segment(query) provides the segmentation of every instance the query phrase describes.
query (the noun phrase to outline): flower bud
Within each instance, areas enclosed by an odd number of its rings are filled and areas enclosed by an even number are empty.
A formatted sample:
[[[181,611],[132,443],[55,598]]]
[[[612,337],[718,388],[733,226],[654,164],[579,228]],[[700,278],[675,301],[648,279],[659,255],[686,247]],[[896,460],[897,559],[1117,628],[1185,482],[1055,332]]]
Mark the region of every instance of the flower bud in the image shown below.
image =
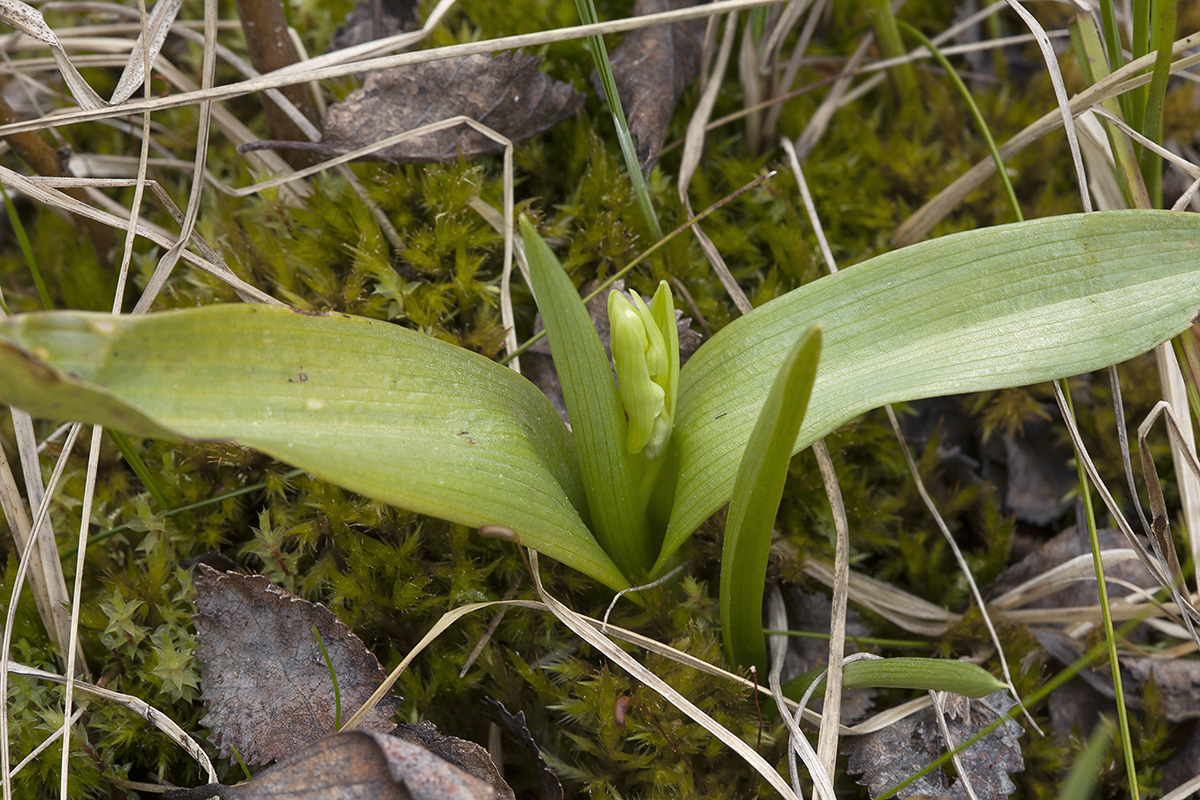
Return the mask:
[[[669,438],[674,415],[679,366],[678,337],[672,297],[667,283],[662,281],[649,308],[636,292],[626,295],[616,291],[610,293],[608,301],[612,357],[617,376],[618,392],[628,420],[626,446],[629,453],[641,453],[652,460],[662,453]]]

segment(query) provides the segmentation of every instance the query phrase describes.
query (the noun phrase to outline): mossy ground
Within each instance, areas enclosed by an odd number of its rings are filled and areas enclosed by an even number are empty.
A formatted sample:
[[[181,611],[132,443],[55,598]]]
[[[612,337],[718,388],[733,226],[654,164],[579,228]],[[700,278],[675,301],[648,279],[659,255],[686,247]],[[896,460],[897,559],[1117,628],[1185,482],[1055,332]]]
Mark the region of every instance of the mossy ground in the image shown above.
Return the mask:
[[[368,501],[252,452],[228,447],[135,442],[170,504],[158,508],[109,441],[102,450],[91,543],[84,573],[82,639],[90,664],[109,688],[146,699],[200,737],[199,665],[193,658],[191,563],[215,552],[337,612],[390,669],[448,608],[471,602],[532,594],[516,549],[455,526]],[[504,344],[497,297],[503,240],[467,204],[477,195],[499,206],[502,176],[498,159],[433,166],[353,165],[353,169],[400,233],[406,248],[396,252],[344,180],[319,176],[304,207],[287,206],[272,192],[241,200],[206,191],[198,229],[243,279],[300,308],[336,310],[393,321],[494,357]],[[531,731],[573,796],[742,798],[770,793],[746,766],[655,694],[639,686],[545,614],[510,610],[471,670],[458,672],[491,620],[489,613],[466,617],[431,645],[399,682],[403,718],[433,720],[446,733],[486,742],[483,700],[490,697],[526,714]],[[887,83],[837,115],[806,165],[807,178],[838,263],[845,267],[887,249],[889,233],[921,203],[987,153],[968,115],[941,75],[921,70],[920,97],[899,98]],[[516,148],[519,206],[537,220],[577,284],[609,275],[650,243],[622,168],[607,112],[589,88],[590,58],[579,42],[547,46],[545,69],[591,94],[579,116]],[[916,492],[884,416],[871,413],[829,436],[850,519],[854,568],[953,608],[965,608],[967,588]],[[691,184],[692,205],[702,209],[771,167],[780,175],[705,221],[707,231],[755,305],[818,277],[824,269],[795,184],[778,151],[748,153],[738,121],[712,132],[703,166]],[[121,796],[108,777],[192,785],[201,779],[193,762],[145,722],[121,708],[94,702],[86,713],[86,737],[73,737],[71,796]],[[722,661],[717,613],[718,527],[709,525],[688,545],[684,580],[646,593],[644,604],[620,603],[612,620],[718,664]],[[936,436],[919,456],[922,473],[980,580],[993,578],[1006,563],[1015,525],[988,484],[961,484],[940,464]],[[18,206],[56,307],[109,308],[114,278],[67,219],[24,202]],[[727,683],[651,656],[648,665],[720,721],[760,746],[770,761],[784,757],[774,713]],[[974,84],[975,96],[1000,142],[1054,105],[1034,49],[999,54],[1010,76],[998,85]],[[463,1],[432,37],[434,45],[574,23],[570,3]],[[1029,218],[1075,211],[1077,198],[1064,142],[1057,134],[1035,144],[1009,162],[1018,195]],[[628,281],[645,292],[669,272],[685,283],[706,330],[716,331],[736,314],[693,239],[683,235]],[[832,557],[832,521],[813,459],[807,452],[793,461],[779,527],[798,552]],[[12,748],[18,759],[61,723],[61,689],[15,677]],[[1005,430],[1052,407],[1046,388],[963,399],[962,408],[982,430]],[[1027,771],[1016,777],[1025,796],[1051,797],[1077,746],[1026,736]],[[1081,400],[1086,431],[1104,475],[1122,474],[1106,389],[1095,381]],[[86,467],[85,447],[76,447],[52,512],[62,551],[73,548]],[[159,309],[236,300],[226,285],[181,265],[158,303]],[[0,284],[11,312],[40,307],[29,270],[8,229],[0,253]],[[969,196],[935,234],[1010,221],[998,182]],[[841,3],[813,47],[816,54],[844,56],[867,23],[866,3]],[[578,574],[547,564],[548,590],[583,613],[601,614],[610,594]],[[27,664],[57,669],[31,600],[24,600],[14,632],[13,658]],[[322,49],[349,2],[296,4],[289,11],[314,53]],[[664,228],[684,220],[674,189],[680,148],[668,149],[649,181]],[[1033,640],[1020,628],[1000,631],[1024,692],[1045,678]],[[79,152],[136,153],[136,141],[111,128],[82,124],[66,131]],[[157,113],[165,145],[188,158],[196,122],[195,108]],[[54,745],[17,779],[19,797],[36,797],[56,782],[59,759]],[[1131,420],[1140,418],[1158,391],[1148,363],[1130,365],[1126,402]],[[252,180],[231,146],[216,138],[208,167],[231,184]],[[797,136],[824,94],[814,91],[786,103],[779,134]],[[1166,135],[1195,122],[1195,84],[1172,93]],[[909,2],[903,14],[933,34],[949,24],[945,3]],[[932,652],[955,656],[981,645],[980,627],[966,625],[933,644]],[[1163,742],[1165,724],[1151,705],[1135,723],[1134,741]],[[519,755],[508,768],[519,797],[534,791],[535,772]],[[141,245],[134,261],[134,288],[143,286],[160,252]],[[529,333],[534,310],[527,289],[514,285],[520,333]],[[180,203],[188,192],[184,175],[157,169],[152,174]],[[250,98],[229,105],[254,130],[263,130],[260,103]],[[666,140],[679,140],[698,93],[694,86],[685,96]],[[1146,745],[1141,755],[1147,790],[1167,750]],[[714,117],[741,109],[740,89],[731,78]],[[8,597],[17,561],[5,535],[2,596]],[[773,563],[772,576],[807,584],[795,563]],[[614,721],[614,703],[623,694],[632,698],[624,731]],[[179,513],[168,512],[249,486],[260,488]],[[1105,771],[1104,793],[1121,794],[1120,766]],[[868,616],[876,636],[905,637],[904,631]],[[602,19],[630,14],[628,3],[601,5]],[[86,75],[103,92],[116,74],[90,70]],[[184,70],[199,65],[196,51],[171,54]],[[843,772],[839,795],[866,796]],[[12,455],[14,438],[6,415],[0,441]],[[142,213],[171,226],[153,202]],[[222,773],[235,781],[240,768],[222,761]]]

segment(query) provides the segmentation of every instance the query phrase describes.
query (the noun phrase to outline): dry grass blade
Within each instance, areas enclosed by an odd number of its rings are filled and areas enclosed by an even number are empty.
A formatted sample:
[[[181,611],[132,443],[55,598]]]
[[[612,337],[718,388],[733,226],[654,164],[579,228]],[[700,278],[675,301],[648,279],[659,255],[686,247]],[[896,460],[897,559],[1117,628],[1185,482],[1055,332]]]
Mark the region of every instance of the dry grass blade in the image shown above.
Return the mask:
[[[926,237],[931,229],[953,208],[987,179],[995,170],[995,162],[989,157],[979,162],[926,203],[899,226],[892,237],[892,243],[899,248],[914,243]],[[1131,77],[1154,64],[1154,53],[1127,64],[1078,94],[1069,103],[1071,114],[1079,114],[1107,99],[1149,82],[1151,76]],[[1047,113],[999,147],[1000,155],[1006,159],[1062,124],[1062,116],[1057,109]],[[1194,33],[1175,42],[1172,51],[1176,57],[1200,44],[1200,33]],[[1171,65],[1172,75],[1200,62],[1200,54],[1177,59]]]
[[[217,783],[217,775],[214,767],[201,745],[197,742],[168,717],[152,706],[138,698],[79,681],[73,681],[75,689],[124,706],[140,717],[148,721],[165,734],[189,754],[207,774],[210,782]],[[14,662],[8,662],[6,673],[26,676],[61,684],[65,684],[68,680],[63,676],[30,667]]]
[[[769,638],[770,656],[770,668],[768,680],[771,695],[789,733],[788,756],[794,791],[797,795],[801,794],[795,760],[798,754],[811,775],[814,785],[814,800],[835,800],[836,796],[830,775],[799,727],[799,721],[805,707],[807,696],[796,706],[795,713],[790,713],[782,691],[781,675],[786,647],[786,637],[772,634]],[[767,611],[768,623],[775,630],[787,629],[787,621],[782,596],[777,586],[771,586],[767,596]],[[809,689],[816,686],[815,681]]]
[[[82,77],[72,62],[53,30],[48,26],[39,10],[19,0],[0,0],[0,19],[49,47],[54,58],[71,93],[82,108],[86,110],[102,109],[107,105]]]
[[[182,0],[158,0],[149,15],[145,31],[139,31],[139,35],[132,48],[130,59],[114,90],[111,101],[114,105],[122,103],[131,97],[138,86],[144,83],[149,69],[148,64],[152,66],[160,51],[182,4]]]
[[[911,476],[922,500],[948,544],[977,604],[993,645],[997,650],[999,662],[1009,688],[1030,724],[1041,734],[1042,732],[1016,692],[1005,654],[995,627],[971,570],[947,525],[925,487],[918,467],[913,458],[893,409],[890,404],[884,407],[896,438],[899,443]]]
[[[849,581],[849,599],[909,632],[927,636],[940,636],[961,621],[962,617],[917,596],[865,575],[851,571]],[[834,586],[834,570],[830,565],[818,559],[810,558],[804,562],[804,570],[809,576],[830,587]]]
[[[345,77],[354,74],[437,60],[523,48],[532,48],[551,43],[581,39],[588,36],[622,32],[653,25],[690,20],[775,3],[781,0],[722,0],[722,2],[608,22],[568,27],[543,32],[505,37],[377,58],[309,70],[302,61],[295,68],[208,89],[139,101],[129,101],[117,108],[86,108],[52,115],[36,120],[0,127],[0,136],[25,130],[34,130],[116,116],[124,116],[192,105],[205,101],[220,101],[299,83]]]
[[[1143,564],[1163,587],[1171,587],[1172,581],[1160,562],[1148,553],[1135,534],[1102,480],[1086,448],[1060,388],[1057,383],[1053,385],[1055,397],[1073,443],[1082,460],[1085,471],[1119,528],[1138,555]],[[1181,596],[1178,599],[1182,612],[1191,616],[1193,620],[1200,621],[1200,614],[1188,599]]]
[[[818,440],[813,447],[833,516],[836,538],[833,594],[831,602],[831,619],[827,679],[817,751],[818,758],[829,774],[834,774],[836,766],[839,721],[841,716],[842,676],[845,648],[850,552],[849,529],[844,503],[831,457],[823,440]]]
[[[38,180],[28,178],[0,165],[0,181],[10,187],[15,187],[36,201],[94,219],[121,230],[127,230],[128,220],[80,202]],[[227,283],[244,299],[250,302],[281,304],[278,300],[239,278],[226,267],[184,249],[182,253],[183,259]],[[143,223],[137,227],[138,235],[167,248],[175,246],[179,240]]]
[[[60,649],[60,663],[65,667],[69,634],[68,593],[58,554],[53,527],[47,516],[41,526],[34,534],[39,541],[32,553],[30,583],[46,630]],[[31,416],[25,411],[14,408],[10,410],[30,507],[39,509],[45,498],[42,474],[37,453],[37,444]],[[14,530],[17,549],[24,549],[24,536],[29,535],[29,523],[23,503],[12,501],[16,494],[6,459],[0,453],[0,477],[5,483],[10,503],[5,506],[6,518],[16,523],[9,526]],[[86,673],[86,662],[80,648],[75,656]],[[26,529],[22,535],[21,528],[23,521]],[[10,504],[13,513],[9,514]]]
[[[1021,4],[1018,0],[1007,0],[1008,4],[1022,19],[1034,35],[1042,53],[1058,104],[1076,173],[1082,207],[1085,212],[1090,212],[1092,208],[1087,179],[1081,155],[1072,112],[1059,66],[1053,47],[1044,29],[1030,13]]]
[[[1187,591],[1186,581],[1181,568],[1170,532],[1169,516],[1154,463],[1147,442],[1147,433],[1159,416],[1165,417],[1168,434],[1171,441],[1173,454],[1180,454],[1187,468],[1194,477],[1200,477],[1200,468],[1190,439],[1185,439],[1177,423],[1170,405],[1167,401],[1160,401],[1138,428],[1138,444],[1141,463],[1152,515],[1150,526],[1152,546],[1158,558],[1165,564],[1166,572],[1170,579],[1169,589],[1177,605],[1183,607],[1185,601],[1180,593]],[[1200,646],[1200,638],[1189,616],[1185,615],[1184,620],[1192,639]]]
[[[721,87],[721,79],[727,67],[737,27],[738,14],[732,13],[726,17],[726,26],[714,68],[709,76],[699,103],[689,122],[685,139],[685,146],[678,179],[678,194],[689,216],[695,216],[686,191],[699,164],[704,144],[706,128]],[[711,241],[697,224],[692,226],[692,231],[727,293],[742,314],[749,313],[753,308],[729,270],[722,257]]]
[[[8,671],[13,629],[21,591],[31,562],[31,557],[38,540],[32,536],[27,536],[20,557],[8,605],[3,632],[3,643],[0,647],[0,698],[3,702],[4,713],[0,714],[0,786],[4,800],[11,800],[12,788],[10,774],[10,736],[8,714]],[[46,488],[44,496],[32,525],[26,530],[40,530],[48,513],[51,499],[54,495],[81,426],[73,425]],[[73,641],[68,630],[68,652],[73,652]]]

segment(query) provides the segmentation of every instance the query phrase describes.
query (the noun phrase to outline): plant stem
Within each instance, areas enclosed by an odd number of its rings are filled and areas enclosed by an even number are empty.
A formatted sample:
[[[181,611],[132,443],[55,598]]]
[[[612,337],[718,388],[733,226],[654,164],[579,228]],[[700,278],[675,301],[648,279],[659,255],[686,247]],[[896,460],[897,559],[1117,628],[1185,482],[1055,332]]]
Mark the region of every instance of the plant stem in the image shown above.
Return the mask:
[[[1091,501],[1089,481],[1084,469],[1082,459],[1077,451],[1076,458],[1078,475],[1098,587],[1099,599],[1105,634],[1105,638],[1113,679],[1119,728],[1132,800],[1139,800],[1136,767],[1129,730],[1115,636],[1108,596],[1094,512]],[[1073,401],[1065,378],[1059,381],[1069,411],[1074,416]]]
[[[663,239],[663,231],[653,207],[619,96],[606,47],[601,36],[593,35],[586,40],[594,61],[614,123],[618,141],[639,209],[655,241]],[[593,0],[575,0],[583,24],[594,24],[599,23]]]
[[[893,19],[893,24],[901,28],[911,36],[919,40],[930,52],[947,73],[967,105],[979,129],[996,164],[997,172],[1017,222],[1024,219],[1016,196],[998,148],[987,124],[981,112],[968,89],[957,72],[933,42],[916,28],[904,22]]]
[[[281,0],[237,0],[238,12],[252,64],[262,74],[294,64],[298,58],[288,34],[288,24]],[[267,124],[273,138],[294,141],[309,142],[308,136],[270,99],[263,101]],[[320,118],[304,84],[292,84],[278,89],[310,121],[319,124]],[[319,155],[300,150],[282,150],[281,155],[293,167],[311,166],[319,160]]]

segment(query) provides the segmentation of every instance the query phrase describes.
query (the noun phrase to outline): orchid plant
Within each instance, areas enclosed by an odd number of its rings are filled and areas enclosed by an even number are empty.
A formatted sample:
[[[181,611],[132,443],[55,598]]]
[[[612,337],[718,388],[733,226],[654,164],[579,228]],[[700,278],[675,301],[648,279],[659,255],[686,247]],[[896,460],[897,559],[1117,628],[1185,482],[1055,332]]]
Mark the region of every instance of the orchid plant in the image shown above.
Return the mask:
[[[618,590],[666,572],[681,546],[705,519],[730,502],[722,567],[722,617],[731,660],[745,664],[762,663],[761,607],[767,547],[790,456],[860,413],[889,402],[1032,383],[1089,371],[1133,357],[1187,328],[1200,311],[1200,216],[1182,213],[1130,211],[1064,216],[951,235],[874,258],[769,302],[718,332],[680,369],[672,295],[664,282],[648,305],[637,294],[609,296],[614,371],[576,291],[547,244],[523,221],[524,247],[572,423],[569,429],[537,388],[515,372],[469,351],[397,326],[342,314],[302,314],[277,305],[220,305],[134,317],[63,311],[0,319],[0,400],[44,417],[98,423],[144,437],[227,441],[260,450],[334,483],[388,503],[473,527],[502,526],[527,545]]]

